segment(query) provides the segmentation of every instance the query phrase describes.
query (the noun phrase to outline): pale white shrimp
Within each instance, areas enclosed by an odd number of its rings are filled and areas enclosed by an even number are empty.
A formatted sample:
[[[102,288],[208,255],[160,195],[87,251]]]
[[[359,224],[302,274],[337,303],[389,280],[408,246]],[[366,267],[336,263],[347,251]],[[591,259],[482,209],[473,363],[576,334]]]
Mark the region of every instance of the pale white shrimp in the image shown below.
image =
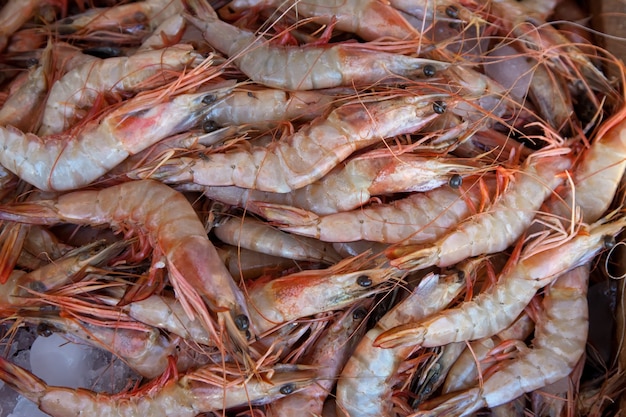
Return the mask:
[[[414,193],[405,198],[396,200],[388,204],[374,204],[361,208],[322,216],[292,207],[255,202],[247,204],[251,211],[258,212],[283,230],[300,235],[313,237],[326,242],[348,242],[364,240],[385,243],[398,243],[415,244],[432,242],[452,230],[467,217],[472,215],[474,207],[479,207],[483,191],[479,184],[475,183],[463,190],[445,186],[423,193]],[[495,182],[488,179],[484,183],[487,189],[495,189]]]
[[[8,0],[0,10],[0,53],[4,50],[8,44],[10,36],[18,30],[25,23],[31,19],[40,5],[53,2],[49,0]]]
[[[304,187],[320,178],[355,151],[397,135],[416,132],[438,116],[441,108],[440,95],[404,96],[372,102],[344,104],[331,112],[328,116],[318,118],[289,137],[265,146],[227,152],[210,154],[207,158],[182,158],[168,161],[155,168],[149,166],[130,173],[131,177],[154,178],[167,183],[192,182],[202,185],[234,186],[281,193]]]
[[[153,50],[173,46],[179,42],[183,35],[186,29],[186,21],[183,16],[179,14],[175,14],[164,20],[156,27],[152,34],[145,39],[137,51]]]
[[[329,244],[305,237],[299,237],[279,230],[264,222],[247,217],[240,218],[230,217],[220,221],[213,231],[216,237],[227,244],[285,258],[304,261],[321,262],[332,264],[338,262],[341,258]]]
[[[508,402],[524,394],[552,383],[569,374],[584,353],[587,340],[588,326],[588,309],[586,296],[589,273],[589,265],[583,265],[560,276],[546,291],[544,298],[544,317],[536,323],[535,335],[532,348],[525,354],[500,368],[480,386],[457,394],[431,410],[419,412],[414,416],[440,416],[445,415],[466,416],[483,407],[494,407]]]
[[[120,107],[107,114],[103,118],[89,122],[77,132],[70,132],[59,137],[49,137],[44,141],[34,134],[26,133],[9,126],[0,126],[0,145],[3,150],[0,154],[0,164],[24,180],[42,190],[71,190],[87,185],[106,173],[130,155],[138,152],[158,141],[178,132],[186,130],[198,124],[209,103],[216,99],[213,93],[180,94],[169,101],[148,104],[144,98],[132,99]]]
[[[417,269],[435,265],[442,267],[452,265],[468,257],[499,252],[511,246],[531,224],[532,220],[544,201],[563,180],[565,171],[570,168],[572,161],[568,148],[544,151],[548,154],[544,155],[539,152],[530,157],[520,171],[514,176],[512,185],[494,203],[490,209],[470,217],[457,225],[455,229],[432,244],[391,260],[390,264],[403,269]],[[403,252],[412,250],[408,246]]]
[[[450,66],[444,62],[379,51],[353,45],[312,46],[307,48],[272,45],[263,37],[221,21],[210,6],[203,1],[197,0],[194,8],[198,17],[187,16],[190,22],[201,30],[206,41],[219,51],[230,57],[240,70],[253,80],[266,86],[290,90],[308,90],[377,83],[389,78],[424,77],[424,72],[431,74]]]
[[[40,128],[37,133],[40,137],[60,133],[75,124],[93,104],[99,95],[112,96],[135,93],[141,88],[145,88],[145,80],[152,78],[151,86],[156,87],[169,81],[167,76],[154,77],[155,75],[164,74],[168,71],[180,71],[189,66],[195,66],[205,59],[189,45],[178,45],[162,49],[140,52],[127,56],[104,59],[92,60],[66,73],[52,85],[46,103]]]
[[[48,84],[46,76],[46,70],[44,66],[40,65],[29,71],[28,78],[16,91],[10,94],[0,110],[0,126],[5,126],[10,125],[22,131],[30,132],[36,129],[38,119],[35,115],[39,114],[39,107],[44,99],[48,91]]]
[[[253,403],[261,404],[272,401],[297,391],[311,384],[314,376],[311,371],[283,371],[279,369],[268,375],[254,376],[249,379],[233,381],[218,377],[210,368],[201,368],[178,377],[172,377],[173,371],[168,371],[153,384],[129,393],[110,394],[96,393],[88,390],[49,386],[29,372],[0,357],[0,379],[24,396],[34,402],[43,411],[54,417],[86,416],[91,417],[135,417],[140,416],[163,417],[194,417],[205,412],[224,410]]]
[[[337,415],[341,416],[360,417],[389,415],[391,408],[392,380],[402,361],[406,360],[413,348],[402,347],[394,349],[384,349],[373,346],[373,342],[377,336],[386,330],[416,317],[421,318],[431,315],[444,308],[456,297],[464,286],[464,282],[455,274],[445,278],[435,274],[427,275],[407,298],[399,303],[377,322],[376,326],[367,332],[358,344],[342,371],[337,384],[336,393]]]
[[[546,249],[529,255],[504,273],[493,287],[455,308],[444,311],[425,320],[399,326],[381,334],[374,343],[378,346],[391,348],[405,345],[432,347],[454,342],[478,339],[491,336],[508,327],[529,303],[537,290],[551,283],[560,275],[591,260],[607,243],[607,238],[612,238],[626,226],[626,217],[620,217],[609,223],[598,222],[580,231],[570,239],[558,245],[552,245]]]
[[[258,278],[268,271],[277,270],[285,270],[289,268],[297,267],[298,262],[290,259],[266,254],[231,245],[221,245],[217,248],[220,256],[234,278],[246,281]]]
[[[217,314],[220,326],[226,326],[226,330],[237,345],[245,352],[247,343],[241,330],[247,329],[247,315],[245,298],[219,257],[194,209],[183,195],[157,181],[145,180],[124,183],[100,190],[78,191],[62,195],[55,199],[1,206],[0,218],[21,222],[39,224],[52,224],[65,223],[98,225],[108,224],[117,229],[138,229],[147,235],[156,252],[153,256],[153,265],[163,264],[168,267],[170,281],[190,320],[196,318],[216,340],[224,339],[225,335],[219,337],[208,308]]]
[[[410,39],[419,38],[419,33],[402,16],[399,12],[388,4],[375,0],[335,0],[327,1],[309,0],[305,1],[295,0],[257,0],[253,1],[247,0],[234,0],[223,9],[231,14],[241,13],[251,8],[277,8],[282,11],[287,11],[291,10],[299,16],[309,18],[314,18],[314,22],[325,25],[334,24],[335,29],[356,34],[364,40],[371,41],[381,38]],[[229,19],[229,16],[219,11],[222,17]]]
[[[394,155],[393,152],[375,150],[350,159],[345,163],[336,167],[326,175],[313,183],[288,193],[272,193],[236,187],[197,187],[209,198],[251,210],[255,210],[255,202],[277,204],[291,206],[310,211],[318,215],[326,215],[355,209],[367,203],[372,196],[402,192],[424,192],[446,184],[452,180],[454,185],[459,185],[464,177],[479,170],[478,165],[458,158],[430,158],[409,154]]]

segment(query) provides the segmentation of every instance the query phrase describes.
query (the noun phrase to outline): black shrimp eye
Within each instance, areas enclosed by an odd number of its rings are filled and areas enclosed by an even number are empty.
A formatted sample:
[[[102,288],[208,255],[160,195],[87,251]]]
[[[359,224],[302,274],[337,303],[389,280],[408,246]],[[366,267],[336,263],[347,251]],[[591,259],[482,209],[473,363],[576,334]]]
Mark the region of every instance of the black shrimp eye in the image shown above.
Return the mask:
[[[442,101],[437,101],[433,102],[433,111],[438,114],[443,114],[446,110],[446,103]]]
[[[40,323],[37,327],[36,332],[39,336],[47,337],[52,336],[53,332],[49,325],[48,325],[44,323]]]
[[[211,94],[206,94],[202,99],[202,103],[207,105],[213,103],[217,100],[217,97],[215,95]]]
[[[252,336],[250,330],[246,330],[245,333],[246,340],[250,340]]]
[[[453,6],[448,6],[447,8],[446,6],[445,12],[448,17],[453,19],[457,19],[459,16],[459,11],[457,7]]]
[[[603,237],[603,245],[605,249],[609,249],[613,248],[616,244],[616,242],[614,236],[610,235],[607,235]]]
[[[354,320],[361,320],[366,317],[367,313],[367,311],[366,309],[361,307],[362,308],[358,308],[354,311],[352,316]]]
[[[236,316],[234,320],[237,327],[240,331],[248,330],[249,326],[249,320],[247,316],[243,314],[241,314]]]
[[[432,77],[436,75],[436,69],[433,65],[429,64],[428,64],[423,67],[423,72],[426,77]]]
[[[219,127],[213,120],[207,119],[209,120],[205,120],[202,125],[202,128],[205,133],[210,133],[216,131]]]
[[[296,384],[291,384],[286,384],[281,387],[280,389],[280,393],[284,395],[288,395],[294,392],[296,388],[295,385]]]
[[[359,286],[364,287],[368,287],[372,285],[372,280],[366,275],[360,275],[357,279],[356,281]]]
[[[462,184],[463,180],[462,176],[458,174],[454,174],[450,177],[449,182],[449,186],[454,189],[458,189]]]

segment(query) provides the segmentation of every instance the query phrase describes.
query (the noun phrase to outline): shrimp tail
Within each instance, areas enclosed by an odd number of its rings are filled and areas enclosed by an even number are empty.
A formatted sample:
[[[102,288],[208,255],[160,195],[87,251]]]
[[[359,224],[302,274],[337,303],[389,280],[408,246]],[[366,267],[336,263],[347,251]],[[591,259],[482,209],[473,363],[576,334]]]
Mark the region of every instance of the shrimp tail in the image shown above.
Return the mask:
[[[42,200],[35,202],[29,202],[15,203],[4,205],[0,205],[0,220],[22,223],[42,225],[54,225],[63,222],[55,207],[54,201],[50,200]]]
[[[438,261],[440,252],[438,246],[430,246],[425,248],[421,248],[410,252],[401,248],[390,249],[387,253],[387,257],[393,257],[393,255],[398,255],[403,252],[407,253],[389,261],[391,265],[397,268],[405,270],[414,270],[423,269],[433,265],[436,265]]]
[[[319,216],[309,211],[295,207],[286,205],[256,201],[251,203],[253,211],[257,212],[278,227],[301,226],[316,224],[319,220]]]
[[[208,2],[203,0],[186,0],[185,2],[187,6],[198,18],[186,14],[183,16],[187,19],[193,24],[195,25],[199,24],[202,28],[202,21],[211,20],[218,20],[218,15]],[[196,21],[194,24],[194,20]]]
[[[430,410],[417,411],[413,416],[418,417],[453,417],[469,415],[483,406],[483,400],[481,396],[481,390],[478,388],[474,388],[458,394],[451,399]]]
[[[12,363],[0,356],[0,380],[1,380],[23,396],[37,404],[39,404],[41,397],[45,394],[47,387],[43,381],[31,373]]]
[[[383,332],[374,340],[373,345],[384,349],[401,347],[406,346],[419,346],[424,342],[427,331],[427,329],[417,323],[413,324],[409,324],[401,325]]]

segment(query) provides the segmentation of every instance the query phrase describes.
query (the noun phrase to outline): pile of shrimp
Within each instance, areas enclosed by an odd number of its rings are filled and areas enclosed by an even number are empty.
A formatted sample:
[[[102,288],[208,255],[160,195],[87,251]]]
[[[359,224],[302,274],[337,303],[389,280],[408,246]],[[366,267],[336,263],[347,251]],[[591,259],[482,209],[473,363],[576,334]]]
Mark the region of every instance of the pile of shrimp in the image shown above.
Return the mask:
[[[626,164],[626,69],[621,61],[598,46],[577,3],[565,0],[389,0],[144,0],[132,1],[7,0],[0,10],[0,380],[52,416],[301,416],[380,417],[497,415],[516,416],[618,415],[624,388],[623,340],[607,350],[589,330],[590,319],[601,306],[587,303],[587,291],[593,284],[615,289],[623,275],[621,234],[626,225],[621,183]],[[12,362],[8,352],[21,333],[35,329],[42,338],[55,332],[69,341],[101,348],[132,370],[137,382],[114,394],[52,385]]]

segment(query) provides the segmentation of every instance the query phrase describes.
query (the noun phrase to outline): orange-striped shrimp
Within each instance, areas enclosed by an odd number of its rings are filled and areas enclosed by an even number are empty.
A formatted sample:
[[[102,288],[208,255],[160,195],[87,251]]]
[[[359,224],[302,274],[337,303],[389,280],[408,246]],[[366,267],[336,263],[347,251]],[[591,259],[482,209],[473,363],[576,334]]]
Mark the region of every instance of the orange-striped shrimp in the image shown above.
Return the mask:
[[[404,324],[380,334],[374,343],[378,346],[390,348],[409,345],[430,347],[439,346],[454,342],[478,339],[491,336],[508,327],[529,303],[537,290],[551,283],[560,275],[588,262],[601,250],[606,247],[607,243],[626,226],[626,217],[621,217],[611,222],[598,222],[582,230],[570,239],[558,245],[533,253],[502,274],[495,286],[455,308],[447,310],[422,321]]]
[[[40,137],[60,133],[64,131],[81,119],[81,114],[86,113],[100,95],[111,96],[135,93],[138,88],[142,88],[145,81],[151,77],[155,80],[154,87],[158,87],[160,83],[171,81],[165,74],[169,71],[180,71],[189,66],[195,66],[205,59],[188,45],[178,45],[164,49],[139,52],[129,57],[116,57],[105,59],[92,60],[68,72],[52,85],[46,103],[40,128],[37,133]],[[162,77],[153,77],[161,73]]]
[[[44,141],[34,134],[25,133],[10,126],[0,126],[0,145],[4,149],[0,156],[0,164],[25,181],[34,185],[41,190],[71,190],[87,185],[106,173],[130,155],[139,152],[154,143],[171,135],[188,129],[199,123],[203,114],[216,97],[215,93],[206,92],[193,94],[181,94],[168,101],[157,103],[147,101],[143,96],[132,99],[99,119],[88,122],[81,128],[57,136],[49,137]]]
[[[537,322],[532,349],[518,358],[506,364],[485,380],[481,386],[458,393],[431,410],[415,413],[415,417],[451,415],[466,416],[483,407],[494,407],[508,402],[524,394],[552,383],[568,375],[572,370],[585,351],[588,329],[588,309],[586,296],[589,273],[589,265],[582,265],[560,276],[546,291],[544,299],[544,317]]]
[[[306,48],[274,45],[251,32],[236,27],[220,20],[214,10],[207,3],[197,0],[194,8],[198,17],[187,16],[190,22],[201,30],[206,41],[219,51],[230,57],[240,70],[253,80],[266,86],[288,90],[307,90],[378,83],[386,79],[425,77],[425,73],[431,75],[450,66],[444,62],[378,51],[348,44],[340,44],[329,46],[311,46]]]
[[[350,242],[364,240],[385,243],[421,244],[435,241],[474,213],[474,208],[480,205],[484,190],[477,182],[463,189],[445,186],[423,193],[414,193],[405,198],[396,200],[388,204],[374,204],[362,208],[320,216],[310,212],[291,207],[257,202],[247,204],[251,210],[259,213],[283,230],[300,235],[313,237],[328,242]],[[495,182],[487,178],[483,183],[486,189],[491,190],[495,188]]]
[[[355,151],[397,135],[417,131],[439,116],[445,106],[444,97],[437,95],[405,96],[385,100],[344,104],[331,112],[328,116],[318,118],[289,137],[265,146],[258,146],[247,149],[211,154],[206,158],[182,158],[168,161],[155,168],[147,166],[128,175],[132,177],[154,178],[167,183],[192,182],[202,185],[235,186],[279,193],[286,192],[303,187],[319,179]]]
[[[402,347],[394,349],[382,349],[374,346],[373,341],[384,331],[408,320],[423,318],[435,313],[444,308],[456,297],[465,285],[458,273],[444,278],[436,274],[430,274],[424,278],[408,297],[399,303],[379,320],[374,328],[368,331],[359,344],[341,372],[336,388],[337,414],[353,417],[380,416],[389,415],[392,404],[389,400],[392,393],[392,380],[402,361],[406,360],[413,348]]]
[[[146,180],[125,183],[100,190],[78,191],[62,195],[55,199],[1,206],[0,213],[2,219],[35,224],[51,224],[66,223],[94,225],[108,224],[119,230],[139,229],[146,234],[155,250],[153,257],[153,267],[168,267],[170,281],[189,318],[194,319],[197,315],[199,321],[216,340],[223,340],[225,335],[219,336],[207,308],[217,314],[220,327],[226,325],[226,330],[237,345],[245,351],[247,344],[243,331],[247,330],[248,315],[245,298],[219,257],[194,209],[183,195],[158,182]]]
[[[516,174],[512,185],[494,203],[490,209],[470,217],[459,224],[450,232],[431,245],[409,253],[411,246],[387,253],[394,258],[399,251],[405,254],[390,261],[393,266],[405,269],[417,269],[435,265],[442,267],[452,265],[468,257],[499,252],[511,246],[524,232],[545,200],[564,179],[564,172],[570,168],[572,161],[568,148],[538,151],[527,160],[524,167]]]
[[[333,264],[342,259],[329,244],[305,237],[298,237],[279,230],[266,223],[247,217],[240,218],[230,217],[220,221],[213,231],[216,237],[227,244],[289,259]]]
[[[364,40],[371,41],[381,38],[409,39],[418,38],[419,34],[414,27],[410,25],[400,13],[388,4],[375,0],[335,0],[329,1],[307,0],[303,1],[299,0],[233,0],[224,9],[220,10],[220,14],[224,19],[229,19],[234,15],[245,11],[251,8],[257,9],[266,8],[276,8],[282,11],[292,11],[303,17],[312,18],[314,22],[325,25],[333,24],[336,29],[355,34]]]
[[[133,392],[113,394],[96,393],[88,390],[49,386],[29,372],[0,357],[0,379],[24,396],[34,402],[43,411],[54,417],[83,416],[114,417],[133,417],[140,416],[163,417],[194,417],[202,413],[229,409],[254,403],[262,404],[273,401],[297,391],[311,384],[315,375],[310,371],[282,371],[278,369],[268,375],[254,376],[249,379],[236,379],[219,377],[211,368],[204,367],[179,377],[172,369],[154,383]]]

